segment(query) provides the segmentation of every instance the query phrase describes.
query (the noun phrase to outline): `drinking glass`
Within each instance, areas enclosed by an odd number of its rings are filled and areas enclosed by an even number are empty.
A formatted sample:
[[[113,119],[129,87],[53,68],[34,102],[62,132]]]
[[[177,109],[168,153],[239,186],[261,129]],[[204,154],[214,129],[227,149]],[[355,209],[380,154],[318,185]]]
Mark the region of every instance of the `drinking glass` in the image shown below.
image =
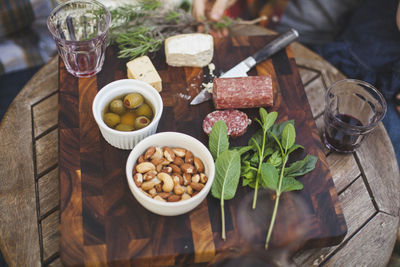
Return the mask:
[[[89,0],[75,0],[68,1],[56,7],[50,14],[47,21],[47,25],[57,46],[58,52],[60,56],[63,60],[68,71],[73,75],[77,77],[89,77],[95,75],[101,70],[104,60],[107,43],[106,39],[111,20],[111,16],[106,7],[97,1]]]
[[[353,79],[344,79],[333,84],[327,91],[325,97],[325,103],[324,122],[325,124],[323,137],[325,145],[330,149],[340,153],[349,153],[354,152],[357,147],[359,147],[362,141],[378,124],[384,118],[387,107],[386,102],[382,94],[373,86],[366,82]]]

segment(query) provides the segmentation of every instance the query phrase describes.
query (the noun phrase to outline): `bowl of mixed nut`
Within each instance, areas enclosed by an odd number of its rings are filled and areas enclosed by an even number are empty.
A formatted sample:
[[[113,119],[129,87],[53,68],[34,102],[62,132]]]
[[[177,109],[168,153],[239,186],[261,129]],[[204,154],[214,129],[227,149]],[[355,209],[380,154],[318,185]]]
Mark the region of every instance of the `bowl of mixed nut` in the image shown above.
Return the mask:
[[[215,168],[212,156],[207,148],[198,140],[186,134],[175,132],[162,132],[147,137],[138,143],[131,152],[127,160],[126,167],[127,182],[133,195],[140,204],[150,211],[157,214],[167,216],[171,216],[183,214],[193,209],[201,203],[210,191],[214,178]]]

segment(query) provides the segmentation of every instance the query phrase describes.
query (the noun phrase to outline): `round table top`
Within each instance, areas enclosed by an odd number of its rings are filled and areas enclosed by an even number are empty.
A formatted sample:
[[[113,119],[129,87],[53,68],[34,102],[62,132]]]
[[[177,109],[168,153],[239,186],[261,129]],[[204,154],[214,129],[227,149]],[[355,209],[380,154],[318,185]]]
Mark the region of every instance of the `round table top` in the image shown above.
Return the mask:
[[[56,57],[43,67],[26,85],[11,104],[0,125],[0,134],[2,141],[0,145],[0,248],[9,266],[38,266],[43,264],[53,266],[62,265],[59,256],[59,236],[58,232],[59,214],[58,161],[58,58]],[[378,266],[386,266],[390,258],[395,243],[399,220],[400,197],[398,193],[400,188],[399,170],[391,142],[383,125],[379,124],[377,128],[354,153],[344,155],[326,151],[327,159],[347,225],[348,231],[344,239],[339,245],[317,249],[310,249],[297,252],[293,261],[300,266],[330,265],[347,266],[363,265]],[[329,85],[346,77],[322,58],[298,43],[293,43],[291,46],[317,127],[321,129],[323,124],[324,94]],[[259,28],[254,30],[246,30],[246,36],[270,33]],[[237,34],[244,33],[239,28]]]

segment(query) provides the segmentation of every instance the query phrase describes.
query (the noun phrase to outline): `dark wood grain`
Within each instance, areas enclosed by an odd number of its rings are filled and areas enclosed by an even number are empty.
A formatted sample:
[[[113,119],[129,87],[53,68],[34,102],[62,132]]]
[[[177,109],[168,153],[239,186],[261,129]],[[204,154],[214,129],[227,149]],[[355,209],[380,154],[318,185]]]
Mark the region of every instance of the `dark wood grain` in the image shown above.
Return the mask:
[[[134,199],[128,188],[125,176],[125,164],[129,151],[119,150],[111,146],[101,137],[91,112],[91,105],[96,92],[108,83],[118,79],[126,78],[126,61],[116,59],[114,50],[109,47],[103,69],[96,77],[83,79],[73,78],[60,63],[59,89],[59,158],[61,211],[60,238],[60,256],[65,265],[88,265],[108,262],[109,266],[130,265],[170,265],[206,262],[230,248],[243,246],[249,242],[257,247],[262,247],[267,229],[267,223],[257,225],[258,236],[248,239],[244,238],[238,218],[245,208],[238,208],[253,191],[248,188],[239,187],[236,197],[225,204],[227,241],[222,241],[220,231],[220,211],[219,202],[210,196],[194,211],[180,216],[170,217],[158,216],[147,211]],[[301,178],[305,189],[292,195],[287,195],[282,202],[278,217],[278,223],[272,237],[272,247],[279,247],[287,245],[295,241],[309,247],[324,246],[338,244],[345,235],[347,228],[324,153],[323,148],[292,53],[288,50],[279,53],[258,65],[256,69],[250,71],[249,75],[261,75],[268,73],[273,76],[275,106],[267,111],[275,110],[279,112],[278,121],[294,119],[297,132],[297,143],[306,147],[305,151],[296,153],[295,157],[300,159],[307,153],[317,155],[319,159],[313,172]],[[201,121],[213,108],[211,101],[195,106],[189,106],[189,100],[199,92],[206,68],[179,68],[166,65],[163,51],[151,57],[163,81],[162,97],[164,102],[164,111],[157,131],[178,131],[194,136],[206,145],[209,139],[202,131]],[[214,62],[218,75],[268,43],[273,37],[233,37],[215,40]],[[233,146],[245,144],[257,128],[254,123],[244,136],[231,140]],[[297,210],[297,198],[302,198],[308,211],[306,217]],[[296,232],[305,219],[309,227],[307,232]],[[258,114],[257,108],[245,111],[253,120]],[[266,206],[270,202],[268,195],[265,199]],[[258,205],[262,209],[262,200]]]

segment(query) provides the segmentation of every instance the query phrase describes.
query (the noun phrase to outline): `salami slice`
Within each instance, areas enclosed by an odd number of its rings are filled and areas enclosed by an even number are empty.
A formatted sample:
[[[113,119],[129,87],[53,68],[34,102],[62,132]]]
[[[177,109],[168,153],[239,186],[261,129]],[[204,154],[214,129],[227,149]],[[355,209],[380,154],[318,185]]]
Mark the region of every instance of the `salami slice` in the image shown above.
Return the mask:
[[[249,108],[271,106],[273,105],[273,96],[272,79],[270,75],[266,76],[255,76],[231,78],[215,78],[213,82],[213,101],[216,109],[228,109]]]
[[[228,135],[234,137],[243,135],[246,131],[248,126],[252,123],[245,113],[238,110],[230,110],[217,110],[208,114],[203,121],[203,130],[207,135],[209,135],[215,122],[222,120],[226,122]]]

